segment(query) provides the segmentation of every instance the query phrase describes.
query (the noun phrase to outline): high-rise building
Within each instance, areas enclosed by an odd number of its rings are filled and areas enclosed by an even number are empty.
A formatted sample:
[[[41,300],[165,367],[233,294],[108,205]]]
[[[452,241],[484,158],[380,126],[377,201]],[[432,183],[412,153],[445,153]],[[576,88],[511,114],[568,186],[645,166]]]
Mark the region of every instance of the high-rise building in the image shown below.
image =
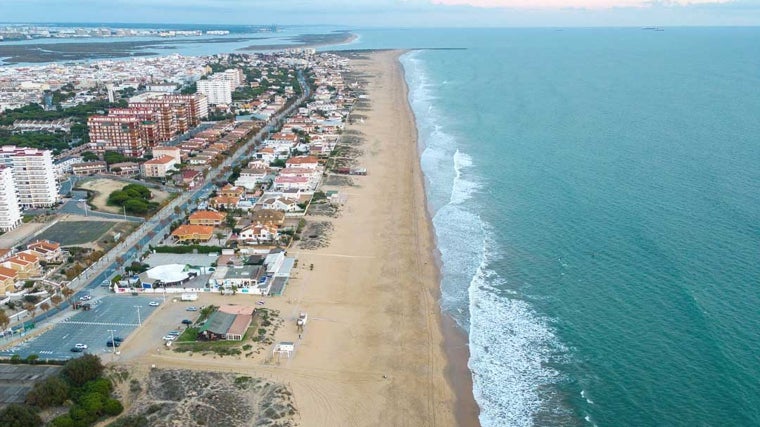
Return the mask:
[[[147,149],[155,146],[160,142],[167,141],[199,125],[202,119],[208,116],[208,105],[206,96],[201,94],[187,95],[173,95],[162,93],[145,93],[130,99],[129,108],[118,108],[110,109],[108,115],[91,116],[88,121],[90,132],[90,148],[96,152],[117,151],[129,156],[138,157],[144,155]]]
[[[6,232],[15,229],[22,221],[21,211],[19,204],[18,196],[13,176],[13,172],[11,168],[0,164],[0,231]]]
[[[212,105],[225,104],[230,104],[232,101],[232,96],[233,84],[230,80],[222,79],[209,79],[205,80],[200,80],[196,83],[198,92],[208,96],[208,103]]]
[[[0,164],[11,168],[20,206],[23,209],[49,207],[55,205],[58,200],[58,185],[51,151],[11,146],[1,146],[0,151]]]
[[[88,122],[90,141],[89,145],[92,150],[101,153],[107,151],[117,151],[127,156],[138,157],[142,156],[145,152],[147,145],[144,136],[144,131],[141,126],[142,120],[135,116],[106,116],[98,115],[89,117]]]

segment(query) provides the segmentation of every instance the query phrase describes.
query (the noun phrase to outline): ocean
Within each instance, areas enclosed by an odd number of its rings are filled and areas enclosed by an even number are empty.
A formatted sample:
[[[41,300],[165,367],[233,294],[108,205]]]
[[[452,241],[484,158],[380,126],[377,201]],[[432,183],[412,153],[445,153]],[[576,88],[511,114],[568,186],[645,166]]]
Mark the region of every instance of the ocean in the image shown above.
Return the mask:
[[[402,57],[419,134],[421,159],[430,210],[442,259],[441,307],[468,333],[475,395],[483,426],[760,426],[760,107],[760,28],[670,28],[660,31],[629,29],[543,29],[357,30],[357,41],[331,49],[435,48],[411,51]],[[208,54],[228,51],[232,46],[199,44],[180,48],[183,54]]]
[[[361,38],[347,48],[455,47],[463,50],[417,50],[402,56],[419,133],[429,204],[443,261],[442,305],[469,334],[474,390],[483,426],[714,426],[760,426],[760,80],[760,28],[668,28],[663,31],[627,29],[374,30],[359,32]]]

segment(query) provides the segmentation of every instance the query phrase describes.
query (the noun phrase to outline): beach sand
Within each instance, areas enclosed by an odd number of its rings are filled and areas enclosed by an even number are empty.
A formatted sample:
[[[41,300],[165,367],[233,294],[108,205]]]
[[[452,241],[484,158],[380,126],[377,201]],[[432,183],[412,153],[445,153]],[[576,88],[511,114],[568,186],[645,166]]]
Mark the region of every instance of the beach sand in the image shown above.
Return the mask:
[[[301,426],[429,426],[478,425],[467,362],[466,341],[449,321],[444,329],[439,303],[439,279],[432,225],[428,218],[413,117],[407,101],[407,93],[398,51],[367,53],[352,62],[356,70],[366,75],[371,109],[355,112],[365,118],[348,127],[365,135],[359,164],[368,169],[368,176],[354,177],[354,186],[335,187],[348,197],[339,218],[306,218],[333,222],[334,228],[328,246],[315,250],[289,249],[289,255],[298,257],[298,265],[283,297],[266,298],[266,307],[279,310],[285,324],[276,334],[277,341],[294,341],[297,349],[291,358],[267,365],[240,357],[219,359],[209,356],[156,352],[138,359],[138,366],[150,366],[234,371],[282,382],[293,391]],[[230,302],[245,304],[248,297],[227,297],[202,295],[199,304],[217,303],[216,298],[230,298]],[[299,312],[308,312],[309,321],[300,337],[294,324]]]
[[[360,166],[368,168],[368,176],[354,178],[355,186],[335,188],[347,194],[347,202],[341,216],[333,221],[334,230],[328,247],[313,251],[292,250],[302,266],[313,264],[315,269],[300,273],[302,286],[292,298],[300,310],[307,311],[311,319],[301,345],[289,366],[306,372],[321,373],[321,380],[304,387],[292,382],[304,425],[477,425],[477,419],[471,410],[457,411],[472,401],[471,385],[449,380],[460,371],[448,367],[439,304],[439,283],[432,226],[428,218],[413,117],[407,99],[407,90],[397,52],[373,52],[368,59],[354,59],[351,66],[368,77],[367,92],[372,109],[356,113],[367,117],[347,129],[364,133],[363,154],[359,159]],[[451,361],[466,368],[466,356]],[[449,330],[457,343],[445,343],[462,346],[461,337]],[[457,384],[459,397],[451,384]]]

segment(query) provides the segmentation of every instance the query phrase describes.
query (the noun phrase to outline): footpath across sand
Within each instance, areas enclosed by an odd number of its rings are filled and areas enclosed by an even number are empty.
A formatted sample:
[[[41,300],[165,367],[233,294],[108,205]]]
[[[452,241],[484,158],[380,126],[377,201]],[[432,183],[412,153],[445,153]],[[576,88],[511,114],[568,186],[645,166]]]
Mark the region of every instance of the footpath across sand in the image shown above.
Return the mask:
[[[354,186],[341,189],[347,193],[347,201],[340,216],[331,220],[334,226],[328,247],[314,250],[291,249],[289,254],[298,257],[299,267],[284,296],[267,300],[267,306],[275,305],[290,323],[300,311],[309,312],[309,322],[300,339],[292,332],[297,350],[291,359],[267,365],[244,359],[217,359],[167,352],[151,352],[132,361],[141,366],[149,366],[231,371],[262,377],[286,384],[293,392],[301,426],[451,426],[457,424],[476,425],[477,417],[456,417],[457,397],[447,376],[450,369],[445,355],[438,295],[438,270],[435,259],[431,225],[426,215],[424,191],[416,141],[416,132],[397,51],[369,53],[351,62],[368,79],[367,91],[371,109],[359,112],[365,119],[348,127],[364,135],[360,164],[368,169],[368,176],[356,177]],[[246,303],[238,295],[229,302]]]

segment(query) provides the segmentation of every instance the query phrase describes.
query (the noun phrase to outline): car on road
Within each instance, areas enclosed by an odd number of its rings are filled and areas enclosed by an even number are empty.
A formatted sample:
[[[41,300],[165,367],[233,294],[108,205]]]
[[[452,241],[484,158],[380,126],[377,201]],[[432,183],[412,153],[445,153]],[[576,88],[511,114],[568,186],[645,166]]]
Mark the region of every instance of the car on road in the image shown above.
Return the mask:
[[[156,301],[151,301],[149,304],[149,306],[156,307],[160,305],[160,302]]]
[[[73,347],[84,350],[88,348],[88,346],[86,344],[78,343]]]
[[[120,343],[124,341],[124,338],[122,337],[118,337],[118,336],[113,338],[113,341]]]
[[[92,299],[92,296],[90,295],[85,295],[79,298],[81,299],[79,300],[84,301],[88,301]]]
[[[187,319],[183,319],[181,323],[185,325],[191,325],[193,323],[192,320]]]
[[[77,352],[82,352],[85,350],[82,348],[77,347],[73,347],[69,350],[72,352],[79,353]]]
[[[121,345],[121,341],[109,340],[106,342],[106,346],[109,347],[118,347]]]
[[[193,311],[198,311],[198,308],[194,306],[191,306],[186,308],[186,311],[190,311],[195,312]]]
[[[178,335],[167,335],[162,338],[165,341],[173,341],[177,339],[178,337]]]

